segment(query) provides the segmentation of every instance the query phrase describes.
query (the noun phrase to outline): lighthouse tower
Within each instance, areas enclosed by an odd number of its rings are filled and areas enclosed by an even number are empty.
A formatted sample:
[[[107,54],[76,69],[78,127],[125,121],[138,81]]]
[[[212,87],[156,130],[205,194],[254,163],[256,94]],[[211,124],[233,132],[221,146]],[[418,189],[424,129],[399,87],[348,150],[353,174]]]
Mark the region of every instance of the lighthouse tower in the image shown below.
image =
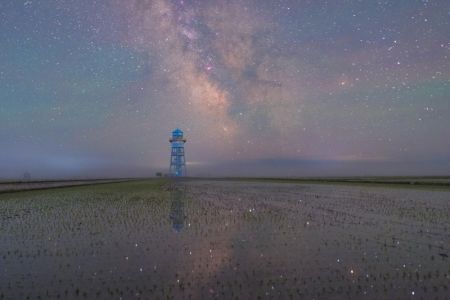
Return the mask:
[[[172,132],[172,136],[170,139],[171,147],[170,170],[170,176],[179,177],[186,176],[185,154],[184,147],[186,140],[183,136],[183,131],[177,128]]]

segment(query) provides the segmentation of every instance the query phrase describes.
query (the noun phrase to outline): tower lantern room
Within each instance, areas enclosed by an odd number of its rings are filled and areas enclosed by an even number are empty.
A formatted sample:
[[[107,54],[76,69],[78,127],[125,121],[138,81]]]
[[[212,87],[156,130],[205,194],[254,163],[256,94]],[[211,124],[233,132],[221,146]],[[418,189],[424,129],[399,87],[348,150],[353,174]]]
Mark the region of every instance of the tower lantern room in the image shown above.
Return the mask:
[[[187,142],[183,135],[183,131],[177,127],[176,129],[172,131],[172,136],[169,141],[170,141],[171,145],[170,171],[170,176],[179,177],[186,176],[186,170],[185,157],[184,144]]]

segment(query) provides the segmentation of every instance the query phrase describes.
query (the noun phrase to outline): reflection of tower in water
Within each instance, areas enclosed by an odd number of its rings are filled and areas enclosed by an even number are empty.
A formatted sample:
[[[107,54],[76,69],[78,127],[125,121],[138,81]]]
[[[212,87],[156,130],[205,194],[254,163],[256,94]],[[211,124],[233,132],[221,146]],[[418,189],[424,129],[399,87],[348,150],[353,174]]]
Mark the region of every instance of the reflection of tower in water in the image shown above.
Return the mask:
[[[175,231],[179,232],[183,229],[185,220],[186,218],[184,210],[185,204],[185,194],[184,190],[176,189],[175,189],[171,191],[171,205],[170,218],[172,221],[172,226]]]

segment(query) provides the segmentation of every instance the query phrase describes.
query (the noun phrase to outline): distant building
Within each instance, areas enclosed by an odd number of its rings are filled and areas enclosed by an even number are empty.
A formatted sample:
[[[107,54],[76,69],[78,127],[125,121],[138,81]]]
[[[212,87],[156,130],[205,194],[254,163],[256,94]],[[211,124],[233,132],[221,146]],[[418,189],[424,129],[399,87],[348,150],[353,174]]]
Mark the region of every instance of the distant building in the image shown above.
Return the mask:
[[[186,176],[186,170],[185,155],[184,144],[187,142],[183,135],[183,131],[177,128],[172,132],[172,137],[170,138],[171,148],[170,168],[169,171],[170,176],[177,177],[181,177]]]

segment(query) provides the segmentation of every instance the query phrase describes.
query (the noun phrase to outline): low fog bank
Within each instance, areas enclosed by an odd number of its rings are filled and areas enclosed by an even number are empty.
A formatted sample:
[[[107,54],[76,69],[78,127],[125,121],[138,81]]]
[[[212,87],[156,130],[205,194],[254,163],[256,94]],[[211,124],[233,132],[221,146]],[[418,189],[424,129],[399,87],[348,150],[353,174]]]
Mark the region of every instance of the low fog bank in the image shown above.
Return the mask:
[[[188,161],[187,168],[188,176],[201,177],[235,176],[240,177],[328,177],[351,176],[443,176],[450,175],[450,161],[445,159],[429,161],[341,161],[319,160],[273,159],[261,159],[263,160],[222,162],[216,163],[193,163]],[[100,166],[96,164],[71,164],[69,168],[66,164],[56,165],[35,164],[30,166],[15,164],[3,164],[0,174],[0,180],[16,180],[81,179],[154,177],[158,172],[163,175],[168,173],[168,168],[137,165],[128,165],[115,162],[111,162]]]

